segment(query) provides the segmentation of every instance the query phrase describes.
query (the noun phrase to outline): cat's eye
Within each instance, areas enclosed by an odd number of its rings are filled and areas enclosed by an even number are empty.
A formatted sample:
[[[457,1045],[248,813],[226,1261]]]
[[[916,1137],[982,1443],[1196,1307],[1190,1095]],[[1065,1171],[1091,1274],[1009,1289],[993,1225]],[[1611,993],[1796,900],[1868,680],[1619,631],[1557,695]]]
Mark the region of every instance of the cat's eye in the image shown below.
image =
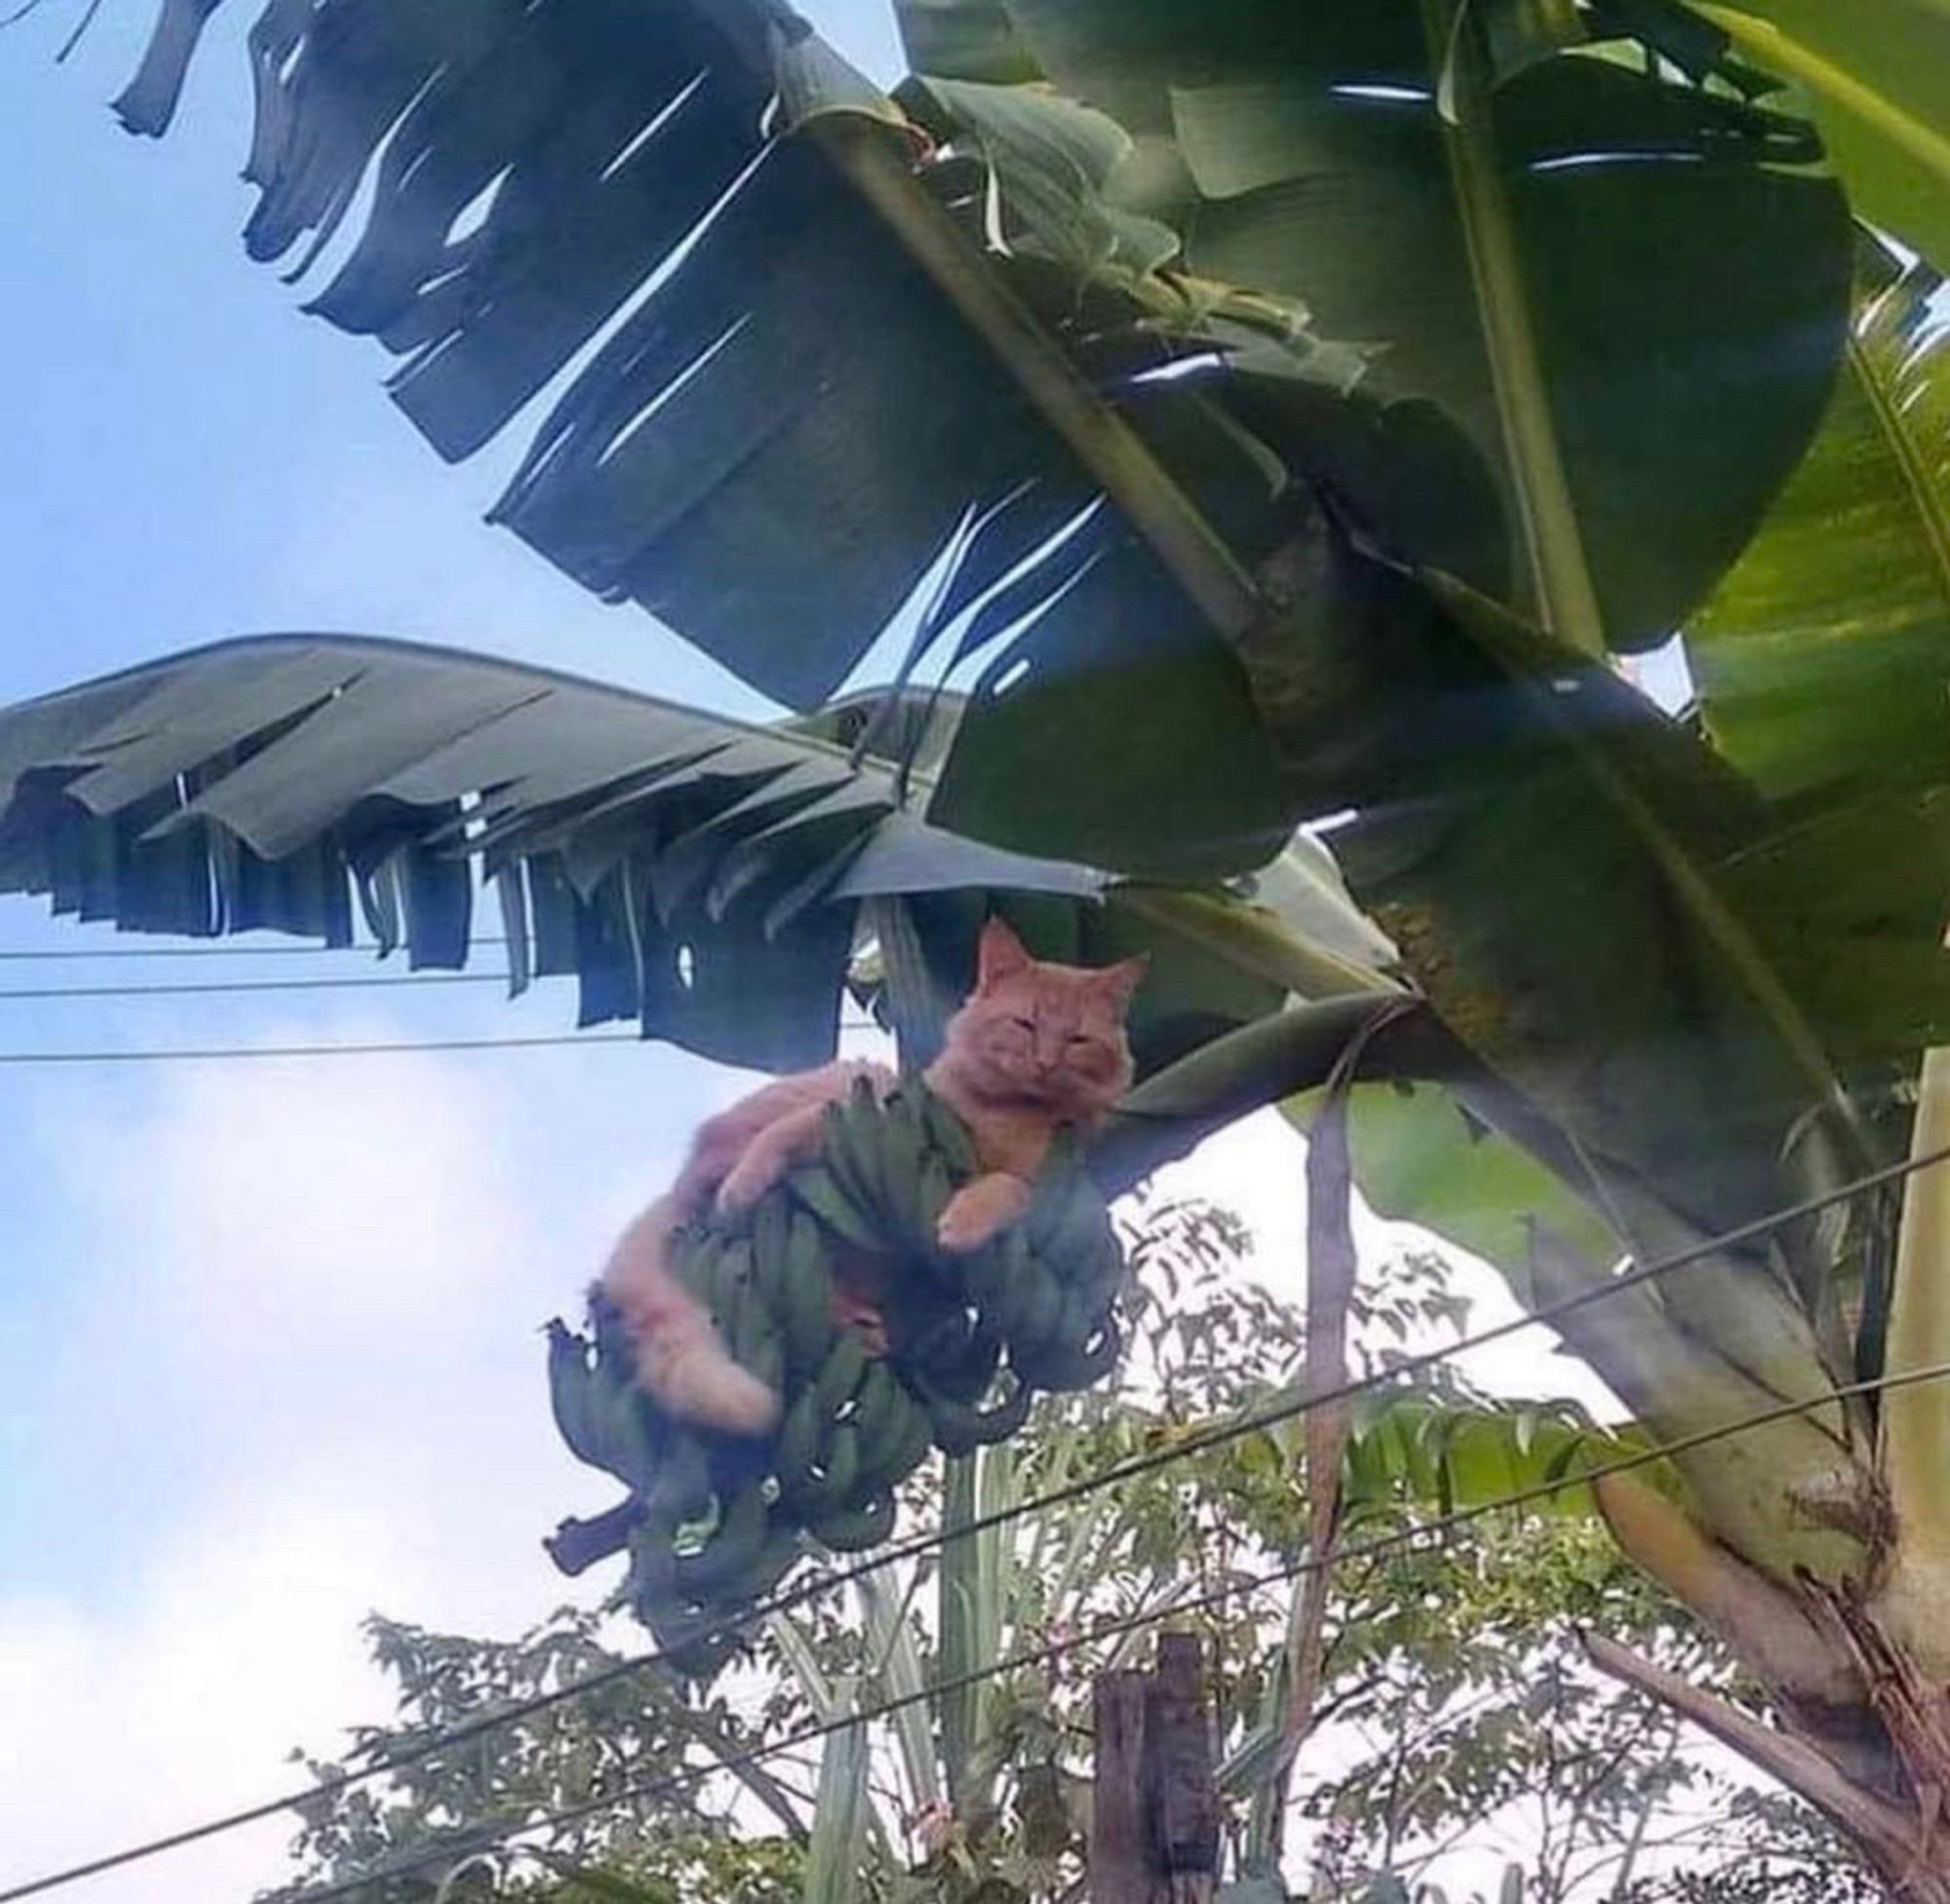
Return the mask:
[[[1034,1033],[1035,1027],[1034,1020],[1018,1015],[1010,1018],[1008,1022],[1018,1029]]]

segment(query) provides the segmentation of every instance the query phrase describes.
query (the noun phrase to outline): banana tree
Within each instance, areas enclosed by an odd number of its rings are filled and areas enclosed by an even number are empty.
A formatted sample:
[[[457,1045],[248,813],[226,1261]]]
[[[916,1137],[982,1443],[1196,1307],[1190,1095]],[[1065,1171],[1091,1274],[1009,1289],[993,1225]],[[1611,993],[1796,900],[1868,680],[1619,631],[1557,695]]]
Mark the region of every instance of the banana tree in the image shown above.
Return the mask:
[[[0,740],[24,776],[8,822],[18,883],[134,924],[332,923],[305,910],[314,847],[369,888],[375,927],[417,876],[377,820],[402,811],[415,846],[480,843],[509,899],[517,945],[584,972],[585,1010],[752,1054],[759,1036],[712,1028],[714,923],[757,919],[722,971],[741,998],[779,967],[755,949],[769,929],[819,978],[780,986],[778,1057],[827,1043],[855,901],[870,926],[892,1004],[922,995],[951,963],[926,952],[926,893],[1058,892],[1054,943],[1088,944],[1107,920],[1160,930],[1230,1001],[1203,991],[1116,1139],[1143,1161],[1192,1129],[1321,1083],[1358,1033],[1363,1075],[1410,1085],[1422,1154],[1534,1216],[1519,1251],[1487,1191],[1464,1212],[1533,1301],[1601,1288],[1618,1257],[1688,1249],[1899,1153],[1941,1120],[1946,549],[1940,297],[1928,269],[1862,236],[1851,209],[1932,249],[1942,98],[1902,48],[1924,0],[1850,10],[1683,7],[1665,0],[908,0],[899,10],[917,78],[891,98],[863,83],[776,0],[454,7],[274,0],[253,27],[254,254],[305,264],[357,208],[347,258],[311,307],[402,359],[391,383],[406,415],[449,458],[478,450],[553,382],[556,401],[494,518],[594,590],[639,602],[752,681],[809,714],[829,701],[898,613],[913,633],[901,690],[809,781],[712,773],[657,745],[603,772],[601,750],[565,726],[542,751],[574,768],[553,783],[520,740],[521,711],[460,699],[426,713],[336,691],[172,716],[160,751],[115,725],[127,680],[30,709]],[[1726,1634],[1774,1697],[1774,1730],[1621,1656],[1604,1659],[1718,1729],[1829,1809],[1892,1885],[1942,1898],[1931,1819],[1950,1775],[1941,1651],[1944,1443],[1934,1392],[1835,1398],[1857,1373],[1901,1375],[1948,1359],[1933,1198],[1857,1202],[1587,1310],[1565,1332],[1656,1434],[1701,1433],[1785,1400],[1805,1412],[1684,1461],[1684,1499],[1613,1491],[1607,1511],[1632,1556]],[[1353,814],[1334,835],[1353,896],[1386,936],[1384,974],[1287,934],[1237,888],[1313,818]],[[132,129],[165,126],[211,0],[170,0],[144,71],[119,104]],[[1684,629],[1698,664],[1696,710],[1671,719],[1612,666]],[[1413,1209],[1356,1111],[1356,1178]],[[940,878],[919,868],[943,839],[1009,855]],[[1101,911],[1073,882],[1093,867],[1125,882]],[[579,840],[585,890],[546,828]],[[946,738],[936,689],[964,686]]]

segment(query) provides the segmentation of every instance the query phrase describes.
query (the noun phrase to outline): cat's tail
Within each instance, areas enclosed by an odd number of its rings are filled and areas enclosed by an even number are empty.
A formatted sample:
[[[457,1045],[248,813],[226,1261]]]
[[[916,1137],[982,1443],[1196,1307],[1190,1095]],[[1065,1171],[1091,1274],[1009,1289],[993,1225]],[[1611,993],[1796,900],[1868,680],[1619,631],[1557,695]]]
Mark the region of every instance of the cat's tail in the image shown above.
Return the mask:
[[[636,1351],[639,1383],[671,1417],[740,1436],[767,1434],[777,1423],[781,1408],[777,1394],[730,1356],[705,1310],[668,1268],[667,1252],[676,1218],[676,1199],[666,1196],[649,1207],[619,1242],[601,1279],[601,1288],[618,1309]]]

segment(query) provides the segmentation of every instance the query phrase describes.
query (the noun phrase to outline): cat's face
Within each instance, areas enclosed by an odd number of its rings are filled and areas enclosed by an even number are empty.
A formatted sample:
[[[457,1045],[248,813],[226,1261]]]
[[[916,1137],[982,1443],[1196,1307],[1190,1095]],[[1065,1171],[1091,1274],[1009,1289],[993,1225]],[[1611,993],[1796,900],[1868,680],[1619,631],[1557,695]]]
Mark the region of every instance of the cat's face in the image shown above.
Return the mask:
[[[1098,970],[1034,960],[1005,923],[992,919],[982,933],[977,987],[946,1030],[948,1047],[962,1078],[984,1097],[1034,1105],[1069,1118],[1104,1111],[1129,1088],[1133,1066],[1125,1032],[1125,1012],[1145,967],[1138,958]]]

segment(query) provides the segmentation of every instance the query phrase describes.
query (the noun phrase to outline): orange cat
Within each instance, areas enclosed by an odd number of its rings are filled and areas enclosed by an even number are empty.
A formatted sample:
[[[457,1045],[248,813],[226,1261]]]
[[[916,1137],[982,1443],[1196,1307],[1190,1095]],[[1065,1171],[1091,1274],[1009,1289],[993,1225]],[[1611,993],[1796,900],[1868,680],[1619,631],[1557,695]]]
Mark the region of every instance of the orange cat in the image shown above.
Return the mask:
[[[956,1191],[939,1218],[938,1240],[950,1252],[973,1252],[1028,1211],[1034,1181],[1060,1127],[1093,1128],[1130,1085],[1133,1066],[1123,1028],[1126,1009],[1144,969],[1140,958],[1098,970],[1035,961],[1004,923],[992,919],[981,934],[976,990],[948,1025],[942,1053],[925,1074],[926,1084],[960,1115],[970,1130],[984,1172]],[[670,1236],[712,1198],[725,1212],[747,1209],[797,1165],[818,1154],[825,1107],[844,1098],[862,1074],[883,1091],[895,1083],[893,1072],[868,1062],[841,1062],[771,1084],[702,1125],[676,1184],[633,1224],[616,1245],[601,1280],[636,1347],[641,1384],[673,1416],[738,1434],[764,1434],[778,1419],[779,1398],[728,1355],[704,1310],[678,1281],[665,1261]],[[837,1296],[838,1317],[863,1328],[876,1349],[885,1349],[877,1310],[860,1290]]]

